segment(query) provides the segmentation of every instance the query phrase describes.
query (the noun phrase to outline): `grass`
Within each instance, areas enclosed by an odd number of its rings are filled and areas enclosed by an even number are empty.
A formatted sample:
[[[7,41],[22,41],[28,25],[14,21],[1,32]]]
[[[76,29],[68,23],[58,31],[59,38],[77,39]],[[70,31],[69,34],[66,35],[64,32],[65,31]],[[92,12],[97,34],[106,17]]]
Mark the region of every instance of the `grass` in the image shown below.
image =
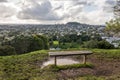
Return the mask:
[[[92,49],[93,53],[97,54],[98,55],[102,58],[109,58],[116,59],[120,59],[120,49],[107,49],[109,50],[105,49]]]
[[[82,64],[64,65],[65,66],[55,66],[53,65],[48,67],[44,69],[41,69],[41,66],[44,61],[48,59],[48,52],[44,50],[39,50],[41,51],[37,51],[25,54],[12,56],[1,56],[0,59],[0,80],[57,80],[58,74],[57,76],[57,72],[59,72],[59,70],[63,70],[75,68],[77,69],[78,68],[84,67],[89,68],[93,68],[94,66],[92,64],[88,63],[86,65]],[[95,55],[103,59],[120,59],[120,50],[118,49],[112,49],[108,50],[104,49],[91,49],[91,52],[92,50],[94,54],[92,55]],[[76,77],[75,80],[104,80],[104,78],[103,77],[87,76],[79,76],[81,77]],[[80,50],[90,50],[88,49],[69,49],[69,51]],[[113,80],[118,76],[112,77],[110,78]]]
[[[70,69],[77,68],[75,69],[80,68],[93,68],[94,66],[94,65],[90,63],[85,63],[87,64],[77,64],[65,65],[56,65],[58,66],[53,65],[49,65],[44,68],[45,69],[55,71],[65,70]]]
[[[53,41],[54,46],[55,45],[59,45],[59,41]]]
[[[43,51],[37,51],[21,55],[12,56],[0,57],[0,65],[1,63],[0,68],[0,79],[3,80],[28,80],[34,77],[39,76],[40,76],[41,72],[41,71],[40,67],[42,63],[46,58],[47,60],[48,55],[47,52],[42,50]]]
[[[89,76],[85,76],[87,77],[79,77],[74,80],[105,80],[105,78],[103,77]]]

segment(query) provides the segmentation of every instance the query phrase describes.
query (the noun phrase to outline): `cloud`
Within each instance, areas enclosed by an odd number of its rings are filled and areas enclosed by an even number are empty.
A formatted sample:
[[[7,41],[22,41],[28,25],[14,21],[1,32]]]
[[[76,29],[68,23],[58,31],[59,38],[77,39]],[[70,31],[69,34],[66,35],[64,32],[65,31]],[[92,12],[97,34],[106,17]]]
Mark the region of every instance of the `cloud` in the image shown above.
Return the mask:
[[[107,0],[106,2],[105,0],[105,6],[104,4],[103,10],[107,12],[113,12],[113,8],[115,4],[115,1],[111,0]]]
[[[9,7],[9,6],[4,5],[0,5],[0,18],[7,18],[13,16],[15,12],[14,8]]]
[[[7,2],[7,0],[0,0],[0,2]]]
[[[30,5],[33,5],[29,7],[30,6],[24,6],[24,9],[23,7],[22,11],[19,12],[17,16],[19,19],[28,19],[43,20],[59,20],[63,17],[60,17],[55,13],[51,4],[48,0],[44,1],[42,1],[41,4],[38,3],[34,1],[35,2],[30,1]]]
[[[28,22],[28,23],[33,21],[40,22],[46,22],[50,23],[55,22],[59,23],[64,22],[64,23],[70,21],[75,21],[84,23],[95,24],[103,24],[107,21],[108,21],[113,17],[112,10],[111,6],[112,7],[115,1],[113,0],[1,0],[0,2],[4,2],[7,1],[7,3],[0,3],[0,13],[1,13],[0,17],[1,19],[6,18],[12,19],[10,20],[16,20],[16,19],[24,22]],[[12,21],[14,22],[16,21]]]
[[[112,3],[115,1],[111,0],[111,2],[110,2],[107,0],[99,0],[101,1],[97,0],[86,0],[86,4],[83,4],[83,7],[81,7],[82,9],[78,11],[80,12],[76,15],[73,15],[75,16],[71,18],[71,20],[78,21],[83,22],[81,23],[95,24],[105,24],[105,22],[106,22],[113,18],[113,14],[111,10],[110,12],[111,8],[111,5],[114,5]],[[110,10],[108,11],[104,10],[104,9],[107,5],[107,10]]]

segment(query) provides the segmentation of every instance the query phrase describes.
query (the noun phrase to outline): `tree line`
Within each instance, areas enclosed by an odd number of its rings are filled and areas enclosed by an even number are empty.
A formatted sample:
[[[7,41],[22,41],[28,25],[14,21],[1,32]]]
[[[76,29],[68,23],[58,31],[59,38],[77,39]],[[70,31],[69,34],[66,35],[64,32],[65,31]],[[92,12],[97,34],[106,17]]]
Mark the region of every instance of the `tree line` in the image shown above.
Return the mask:
[[[86,33],[82,33],[81,35],[73,34],[65,34],[67,35],[56,37],[58,36],[52,36],[49,41],[50,43],[50,47],[55,48],[67,49],[70,48],[93,48],[106,49],[110,49],[114,48],[114,45],[111,44],[105,40],[103,40],[99,34],[89,34],[89,35]],[[58,44],[53,43],[56,41],[58,41]]]
[[[32,35],[28,36],[20,35],[21,36],[17,36],[13,39],[9,41],[3,42],[1,47],[0,48],[0,55],[9,55],[12,54],[10,55],[19,54],[27,53],[33,51],[45,49],[49,49],[48,38],[42,35]]]

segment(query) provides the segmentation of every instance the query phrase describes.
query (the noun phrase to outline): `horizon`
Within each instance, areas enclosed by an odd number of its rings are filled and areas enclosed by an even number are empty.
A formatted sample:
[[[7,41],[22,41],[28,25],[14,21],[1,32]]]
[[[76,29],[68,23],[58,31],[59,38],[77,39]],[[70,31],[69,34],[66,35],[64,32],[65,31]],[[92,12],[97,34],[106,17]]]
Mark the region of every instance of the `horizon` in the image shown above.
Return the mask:
[[[14,23],[6,23],[0,24],[1,25],[65,25],[72,22],[66,22],[68,23],[54,23],[50,24],[40,23],[35,24],[37,23],[22,23],[18,24]],[[81,24],[84,25],[88,25],[101,26],[106,26],[103,24],[104,25],[100,24],[90,24],[77,22],[73,22],[72,23],[78,23],[81,25]]]
[[[107,22],[115,16],[113,16],[112,7],[114,6],[115,2],[115,0],[100,0],[102,1],[96,0],[35,0],[37,1],[29,0],[1,0],[0,3],[0,14],[1,12],[0,19],[0,24],[65,24],[69,22],[77,22],[85,24],[96,25],[105,25],[105,22]]]

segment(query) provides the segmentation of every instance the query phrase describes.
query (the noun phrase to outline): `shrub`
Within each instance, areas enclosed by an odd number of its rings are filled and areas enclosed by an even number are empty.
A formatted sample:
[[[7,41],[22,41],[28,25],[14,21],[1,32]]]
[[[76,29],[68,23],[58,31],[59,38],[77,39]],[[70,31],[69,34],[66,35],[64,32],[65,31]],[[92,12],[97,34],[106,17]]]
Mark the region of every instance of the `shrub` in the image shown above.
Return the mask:
[[[108,42],[104,40],[100,41],[98,43],[98,48],[103,49],[113,49],[114,47],[114,45],[113,45]]]
[[[104,40],[100,41],[94,40],[90,40],[90,41],[83,43],[85,44],[81,47],[88,48],[93,48],[106,49],[114,49],[114,45],[113,45],[108,42]]]
[[[16,54],[14,47],[10,46],[0,46],[0,56],[1,56],[14,55]]]
[[[98,41],[94,40],[89,40],[91,41],[84,42],[83,46],[81,47],[86,48],[98,48]]]
[[[19,35],[21,36],[17,36],[12,40],[8,42],[3,43],[3,45],[9,45],[15,48],[16,53],[19,54],[25,53],[38,50],[47,49],[49,48],[48,42],[47,38],[41,35],[33,35],[29,36]]]

